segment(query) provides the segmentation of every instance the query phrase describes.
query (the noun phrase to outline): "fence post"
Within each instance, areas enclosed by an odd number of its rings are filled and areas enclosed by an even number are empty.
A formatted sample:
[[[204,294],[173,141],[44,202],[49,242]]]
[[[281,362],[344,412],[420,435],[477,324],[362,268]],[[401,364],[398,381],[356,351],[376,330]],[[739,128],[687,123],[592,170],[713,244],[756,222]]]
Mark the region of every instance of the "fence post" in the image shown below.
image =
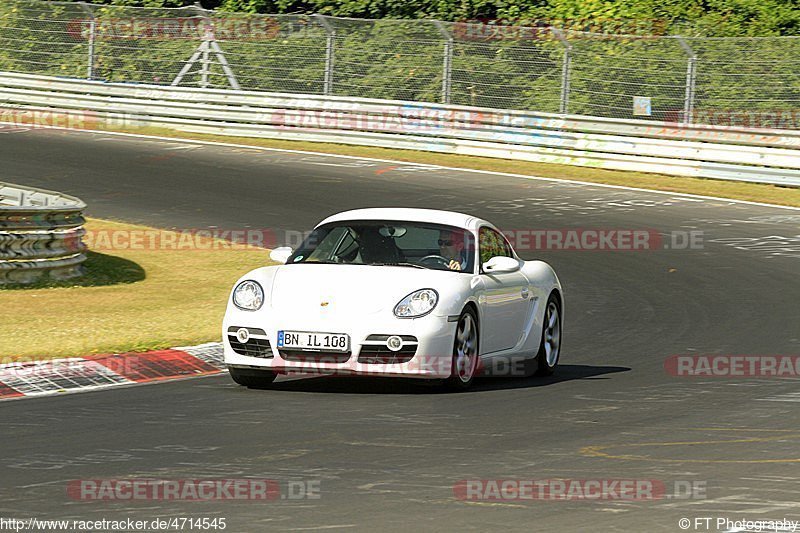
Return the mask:
[[[203,40],[198,50],[201,52],[200,57],[200,74],[201,78],[200,83],[200,88],[208,88],[209,84],[210,66],[210,42],[215,41],[213,26],[208,16],[208,11],[201,6],[198,1],[191,7],[201,14],[203,21]]]
[[[568,114],[570,86],[571,60],[572,45],[570,44],[561,30],[553,27],[552,31],[564,47],[562,67],[560,100],[559,109],[559,114]]]
[[[676,38],[688,57],[686,75],[684,103],[683,116],[683,122],[688,125],[692,124],[693,118],[693,112],[695,96],[696,74],[696,61],[697,57],[695,53],[683,37],[677,36]]]
[[[326,96],[332,95],[333,91],[335,51],[335,45],[336,31],[332,24],[323,15],[315,14],[313,16],[322,26],[326,32],[326,47],[325,66],[323,84],[323,94]]]
[[[81,2],[81,7],[89,16],[91,18],[89,26],[88,48],[87,69],[87,79],[91,81],[94,77],[95,53],[96,22],[93,11],[91,9],[85,2]]]
[[[443,104],[451,104],[452,73],[452,68],[453,46],[454,42],[453,37],[441,21],[433,20],[436,27],[445,40],[443,56],[443,68],[441,98]]]
[[[208,41],[206,41],[202,52],[201,59],[201,80],[200,84],[201,88],[208,88],[209,82],[210,65],[209,54]]]

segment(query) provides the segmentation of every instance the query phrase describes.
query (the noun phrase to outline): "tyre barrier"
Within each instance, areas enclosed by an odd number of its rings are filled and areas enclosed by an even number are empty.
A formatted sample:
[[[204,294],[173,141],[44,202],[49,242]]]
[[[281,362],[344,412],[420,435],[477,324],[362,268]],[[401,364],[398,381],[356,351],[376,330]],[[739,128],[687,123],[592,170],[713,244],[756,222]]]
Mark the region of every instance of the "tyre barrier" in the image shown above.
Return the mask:
[[[83,263],[86,259],[86,246],[81,240],[85,233],[83,211],[87,207],[84,202],[75,197],[56,192],[0,182],[0,285],[27,284],[51,280],[55,281],[77,277],[83,274]]]

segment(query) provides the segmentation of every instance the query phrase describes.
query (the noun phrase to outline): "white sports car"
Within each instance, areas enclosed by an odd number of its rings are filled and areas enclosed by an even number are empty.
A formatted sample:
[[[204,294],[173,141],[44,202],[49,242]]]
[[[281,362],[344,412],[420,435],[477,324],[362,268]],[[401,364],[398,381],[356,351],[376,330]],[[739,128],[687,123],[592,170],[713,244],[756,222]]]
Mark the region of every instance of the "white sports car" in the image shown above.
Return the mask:
[[[282,373],[373,375],[444,380],[453,389],[467,389],[478,375],[546,375],[552,373],[559,360],[564,309],[563,292],[554,270],[542,261],[521,261],[503,234],[489,222],[469,215],[437,210],[392,208],[350,210],[327,218],[315,228],[296,251],[286,247],[275,248],[269,256],[281,265],[258,268],[241,277],[232,291],[223,324],[224,358],[234,382],[251,387],[266,386]]]

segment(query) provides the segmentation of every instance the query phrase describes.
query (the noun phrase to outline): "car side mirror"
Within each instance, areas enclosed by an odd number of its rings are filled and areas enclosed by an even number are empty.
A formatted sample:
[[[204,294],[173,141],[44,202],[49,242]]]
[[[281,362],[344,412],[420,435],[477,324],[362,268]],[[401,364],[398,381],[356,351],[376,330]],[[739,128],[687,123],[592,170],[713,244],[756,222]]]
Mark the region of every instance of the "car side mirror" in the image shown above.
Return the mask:
[[[273,249],[270,253],[270,259],[281,264],[285,264],[289,257],[292,255],[293,251],[291,247],[284,246]]]
[[[517,259],[510,257],[496,256],[491,258],[482,265],[483,271],[487,273],[505,273],[518,271],[520,268],[520,263]]]

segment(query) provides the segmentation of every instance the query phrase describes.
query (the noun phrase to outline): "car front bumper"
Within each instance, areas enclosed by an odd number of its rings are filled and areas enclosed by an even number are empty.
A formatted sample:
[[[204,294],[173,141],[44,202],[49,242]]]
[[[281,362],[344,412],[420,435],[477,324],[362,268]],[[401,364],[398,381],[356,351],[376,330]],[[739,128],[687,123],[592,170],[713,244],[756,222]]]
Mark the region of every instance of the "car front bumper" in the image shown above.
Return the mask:
[[[224,361],[227,365],[242,368],[270,370],[282,374],[361,375],[435,379],[450,377],[456,324],[453,317],[430,315],[415,319],[399,319],[393,316],[383,316],[379,313],[356,317],[321,319],[314,317],[283,317],[275,319],[265,312],[247,312],[229,306],[223,324]],[[310,332],[314,331],[349,335],[350,343],[349,356],[336,352],[302,352],[286,350],[277,346],[278,330]],[[399,352],[389,351],[382,339],[394,335],[404,337],[404,349]],[[237,340],[236,332],[241,328],[247,328],[252,338],[244,345]],[[238,352],[252,352],[247,345],[252,343],[260,348],[259,356],[247,355]],[[416,349],[409,359],[412,339],[416,339]],[[264,340],[269,340],[269,348],[265,348]],[[392,362],[399,358],[406,362]]]

